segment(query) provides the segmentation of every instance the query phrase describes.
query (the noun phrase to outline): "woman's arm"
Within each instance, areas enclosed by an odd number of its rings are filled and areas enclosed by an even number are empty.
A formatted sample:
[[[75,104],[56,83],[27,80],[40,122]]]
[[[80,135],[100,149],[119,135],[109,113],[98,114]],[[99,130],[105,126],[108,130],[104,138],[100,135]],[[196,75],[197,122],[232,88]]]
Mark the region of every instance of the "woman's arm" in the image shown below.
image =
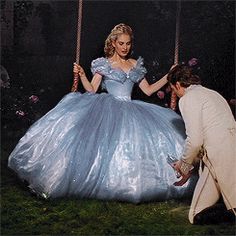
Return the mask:
[[[75,63],[74,64],[73,72],[78,74],[81,81],[85,90],[88,92],[91,92],[96,93],[100,84],[101,84],[102,79],[102,75],[95,73],[93,77],[91,82],[88,80],[86,75],[82,67],[79,65]]]
[[[140,82],[139,86],[142,91],[147,95],[150,96],[154,93],[156,92],[161,88],[168,82],[167,79],[167,73],[166,75],[161,78],[161,79],[154,83],[150,85],[146,79],[145,78]]]
[[[156,92],[164,86],[168,82],[167,79],[168,74],[167,74],[165,75],[164,75],[161,79],[150,85],[146,79],[145,78],[140,82],[139,86],[142,91],[147,95],[150,96],[154,93]],[[175,64],[171,66],[170,70],[171,70],[177,65]]]

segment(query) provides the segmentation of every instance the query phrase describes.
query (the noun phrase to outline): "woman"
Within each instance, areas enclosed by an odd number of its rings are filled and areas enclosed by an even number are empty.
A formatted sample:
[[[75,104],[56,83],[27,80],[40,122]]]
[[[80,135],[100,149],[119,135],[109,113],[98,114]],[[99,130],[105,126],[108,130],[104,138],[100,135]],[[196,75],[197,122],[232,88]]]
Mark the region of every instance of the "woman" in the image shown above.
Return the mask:
[[[9,165],[21,178],[29,182],[30,188],[41,196],[48,197],[74,196],[109,200],[112,199],[137,203],[142,201],[163,200],[182,197],[189,192],[190,185],[186,184],[180,188],[173,186],[176,179],[175,173],[166,160],[168,155],[181,156],[185,135],[183,122],[179,115],[169,109],[140,101],[132,101],[130,97],[134,83],[139,83],[139,87],[149,96],[167,83],[166,76],[150,86],[144,77],[146,72],[141,57],[136,61],[130,57],[133,36],[131,28],[124,24],[119,24],[112,30],[105,43],[105,58],[99,58],[93,61],[91,68],[94,75],[90,84],[81,65],[74,64],[74,72],[78,74],[87,93],[71,93],[65,96],[54,109],[49,112],[32,126],[18,144],[10,156]],[[95,94],[101,82],[109,93]]]

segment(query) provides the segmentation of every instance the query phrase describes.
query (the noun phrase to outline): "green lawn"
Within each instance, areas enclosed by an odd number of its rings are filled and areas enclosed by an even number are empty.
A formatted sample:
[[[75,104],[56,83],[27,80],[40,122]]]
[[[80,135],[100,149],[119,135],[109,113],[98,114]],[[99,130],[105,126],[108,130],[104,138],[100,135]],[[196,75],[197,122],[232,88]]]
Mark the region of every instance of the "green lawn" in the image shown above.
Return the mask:
[[[38,197],[30,192],[28,188],[7,168],[7,158],[9,154],[8,150],[2,149],[1,166],[1,235],[76,235],[235,235],[236,226],[227,224],[198,226],[191,225],[188,221],[189,200],[183,201],[171,201],[147,203],[136,205],[129,203],[100,201],[98,200],[85,200],[68,198],[47,200]]]

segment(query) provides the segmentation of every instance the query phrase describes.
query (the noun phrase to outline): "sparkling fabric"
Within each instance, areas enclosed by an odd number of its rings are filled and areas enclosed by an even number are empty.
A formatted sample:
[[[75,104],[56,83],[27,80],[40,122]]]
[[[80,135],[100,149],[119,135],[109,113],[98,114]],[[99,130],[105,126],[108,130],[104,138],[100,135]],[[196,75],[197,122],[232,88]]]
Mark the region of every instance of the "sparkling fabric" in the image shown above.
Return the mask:
[[[183,197],[189,195],[191,191],[191,181],[179,188],[172,185],[177,179],[173,170],[167,162],[168,154],[179,158],[182,154],[185,136],[184,124],[180,116],[170,109],[136,100],[130,99],[134,83],[139,83],[146,73],[142,58],[138,58],[136,66],[126,73],[120,69],[111,67],[110,62],[105,58],[98,58],[92,62],[91,71],[103,75],[103,84],[108,93],[95,94],[91,93],[69,93],[50,111],[31,126],[19,142],[9,157],[9,166],[18,174],[21,179],[26,180],[33,191],[46,198],[52,198],[70,196],[76,196],[80,198],[94,198],[98,199],[127,201],[135,203],[154,200],[164,200]]]

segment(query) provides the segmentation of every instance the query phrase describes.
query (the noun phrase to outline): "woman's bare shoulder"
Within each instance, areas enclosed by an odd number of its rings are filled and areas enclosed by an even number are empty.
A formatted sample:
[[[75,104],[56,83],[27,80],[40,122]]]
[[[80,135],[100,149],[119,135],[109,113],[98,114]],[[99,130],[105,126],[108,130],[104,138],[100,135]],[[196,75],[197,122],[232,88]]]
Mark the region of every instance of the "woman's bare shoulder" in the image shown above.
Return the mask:
[[[135,66],[137,62],[138,61],[132,58],[129,58],[129,62],[134,66]]]

